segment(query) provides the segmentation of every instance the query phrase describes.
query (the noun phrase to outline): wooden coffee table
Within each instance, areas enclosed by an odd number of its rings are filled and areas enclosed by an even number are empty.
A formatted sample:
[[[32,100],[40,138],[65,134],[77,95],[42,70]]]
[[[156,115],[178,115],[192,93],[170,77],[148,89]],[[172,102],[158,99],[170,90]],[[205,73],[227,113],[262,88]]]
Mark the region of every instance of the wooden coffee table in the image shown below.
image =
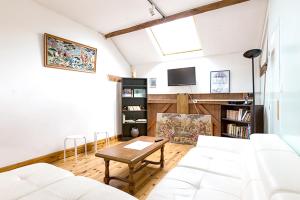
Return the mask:
[[[112,147],[106,148],[96,153],[95,156],[102,158],[104,158],[105,164],[105,175],[104,180],[105,184],[109,184],[110,180],[114,179],[119,180],[125,182],[129,184],[129,192],[133,195],[135,191],[135,187],[134,174],[136,173],[149,164],[160,165],[160,169],[164,167],[164,145],[170,140],[164,139],[159,142],[155,142],[156,137],[142,136],[137,138],[136,138],[127,142],[122,143]],[[129,174],[128,178],[124,178],[115,176],[110,176],[109,169],[109,164],[110,160],[111,160],[123,163],[128,164],[129,170]],[[141,150],[129,149],[123,147],[137,141],[154,142],[151,145]],[[160,162],[149,161],[144,159],[156,151],[160,149],[161,153]],[[136,168],[134,167],[141,162],[140,167]]]

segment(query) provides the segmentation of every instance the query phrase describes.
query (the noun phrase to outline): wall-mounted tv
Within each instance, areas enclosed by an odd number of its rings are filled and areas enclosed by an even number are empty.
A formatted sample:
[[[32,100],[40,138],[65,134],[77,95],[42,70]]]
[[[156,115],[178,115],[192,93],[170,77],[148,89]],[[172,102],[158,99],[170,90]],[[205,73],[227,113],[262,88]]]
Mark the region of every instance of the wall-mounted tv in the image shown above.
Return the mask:
[[[192,85],[196,85],[196,78],[195,67],[190,67],[186,68],[168,69],[168,86],[177,86]]]

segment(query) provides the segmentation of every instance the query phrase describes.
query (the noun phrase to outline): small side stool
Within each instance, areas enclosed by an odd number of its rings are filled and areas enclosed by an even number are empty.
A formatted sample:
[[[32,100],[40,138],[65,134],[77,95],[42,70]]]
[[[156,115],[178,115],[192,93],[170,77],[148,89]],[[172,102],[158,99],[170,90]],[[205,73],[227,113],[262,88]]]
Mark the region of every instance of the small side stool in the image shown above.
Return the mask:
[[[97,147],[98,135],[104,135],[105,137],[105,146],[109,146],[110,144],[109,138],[109,134],[106,130],[105,132],[95,132],[94,135],[94,144],[95,152],[97,152]]]
[[[85,143],[85,156],[87,156],[87,140],[85,136],[79,135],[69,135],[71,136],[67,136],[64,140],[64,161],[65,163],[66,155],[66,144],[67,140],[72,140],[74,141],[75,157],[76,163],[77,161],[77,140],[81,140],[83,139]]]

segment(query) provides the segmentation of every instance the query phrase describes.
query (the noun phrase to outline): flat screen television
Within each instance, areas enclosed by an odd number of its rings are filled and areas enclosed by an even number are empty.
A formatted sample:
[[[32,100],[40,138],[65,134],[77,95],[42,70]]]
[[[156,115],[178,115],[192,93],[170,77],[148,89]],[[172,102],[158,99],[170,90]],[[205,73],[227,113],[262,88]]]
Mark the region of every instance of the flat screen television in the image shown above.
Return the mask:
[[[168,69],[168,86],[177,86],[192,85],[196,85],[196,80],[195,67],[190,67],[186,68]]]

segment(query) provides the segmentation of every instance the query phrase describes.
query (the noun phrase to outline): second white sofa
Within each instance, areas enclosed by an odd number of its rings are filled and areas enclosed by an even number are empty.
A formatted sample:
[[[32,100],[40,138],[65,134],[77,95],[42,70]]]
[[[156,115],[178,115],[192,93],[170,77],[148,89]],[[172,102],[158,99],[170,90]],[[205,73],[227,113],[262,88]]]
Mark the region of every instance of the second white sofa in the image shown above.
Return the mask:
[[[199,136],[197,146],[191,150],[187,154],[174,169],[169,172],[148,196],[148,200],[175,200],[173,199],[192,200],[196,199],[203,200],[300,200],[300,158],[294,151],[277,136],[272,134],[252,134],[250,140],[246,140],[206,136]]]

